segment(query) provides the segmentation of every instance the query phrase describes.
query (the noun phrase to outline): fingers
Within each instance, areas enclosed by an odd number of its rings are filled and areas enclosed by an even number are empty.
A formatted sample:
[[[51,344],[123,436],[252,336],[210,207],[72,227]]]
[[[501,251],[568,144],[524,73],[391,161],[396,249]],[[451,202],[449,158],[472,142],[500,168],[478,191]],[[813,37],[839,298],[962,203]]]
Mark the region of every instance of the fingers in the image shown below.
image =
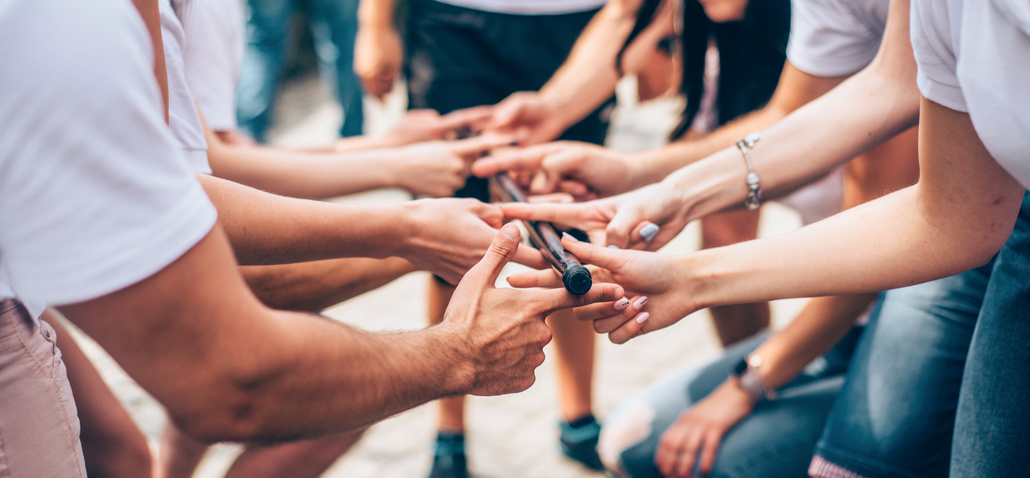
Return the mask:
[[[549,203],[537,204],[515,203],[506,203],[500,206],[506,219],[516,219],[536,221],[543,221],[561,224],[576,225],[580,222],[581,214],[584,206],[577,204],[559,204]]]
[[[624,294],[624,289],[617,284],[603,283],[595,283],[586,294],[579,296],[574,295],[563,289],[551,289],[531,291],[540,297],[539,302],[544,308],[545,316],[556,310],[574,307],[579,307],[599,302],[608,302],[620,299]]]
[[[501,129],[510,128],[516,123],[536,94],[535,92],[516,92],[511,95],[500,103],[496,105],[491,123],[493,128]]]
[[[471,283],[480,286],[492,287],[499,275],[501,270],[516,254],[521,237],[520,229],[512,223],[502,227],[497,233],[483,258],[474,266],[470,269],[461,282],[471,281]]]
[[[450,142],[450,148],[453,154],[461,156],[477,156],[494,148],[511,145],[512,137],[506,135],[488,134],[478,136],[457,140]]]
[[[540,270],[521,273],[512,275],[507,278],[507,282],[514,288],[552,288],[563,287],[561,276],[552,268],[548,268]]]
[[[675,467],[673,471],[675,476],[682,477],[687,477],[691,476],[696,462],[698,451],[704,435],[702,429],[695,428],[688,433],[686,441],[680,449],[678,455]]]
[[[526,244],[520,244],[513,259],[513,261],[535,269],[550,269],[549,263],[545,258],[540,251]]]
[[[702,446],[699,470],[702,476],[706,475],[712,470],[722,436],[721,430],[712,430],[706,433],[704,442]]]
[[[592,244],[579,241],[567,234],[563,234],[562,243],[566,250],[570,251],[583,262],[592,264],[597,266],[615,271],[624,265],[626,261],[626,251],[599,246]],[[505,217],[508,216],[507,206],[504,210]]]
[[[482,158],[472,164],[471,172],[478,177],[487,177],[500,172],[515,170],[526,170],[537,169],[540,165],[548,150],[542,146],[520,149]]]
[[[479,106],[459,110],[449,113],[440,117],[439,124],[440,128],[446,130],[454,130],[482,123],[491,118],[493,114],[493,110],[492,106]]]

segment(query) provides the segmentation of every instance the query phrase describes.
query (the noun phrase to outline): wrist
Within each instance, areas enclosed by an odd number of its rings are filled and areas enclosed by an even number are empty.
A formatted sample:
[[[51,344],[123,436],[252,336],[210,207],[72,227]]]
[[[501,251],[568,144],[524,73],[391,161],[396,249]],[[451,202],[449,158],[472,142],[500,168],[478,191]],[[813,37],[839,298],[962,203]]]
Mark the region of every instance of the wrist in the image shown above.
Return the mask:
[[[468,345],[469,341],[463,335],[460,326],[445,321],[426,330],[432,342],[427,350],[437,351],[441,356],[440,370],[443,375],[441,379],[441,391],[444,396],[458,396],[467,394],[472,390],[475,380],[474,356],[469,349]]]

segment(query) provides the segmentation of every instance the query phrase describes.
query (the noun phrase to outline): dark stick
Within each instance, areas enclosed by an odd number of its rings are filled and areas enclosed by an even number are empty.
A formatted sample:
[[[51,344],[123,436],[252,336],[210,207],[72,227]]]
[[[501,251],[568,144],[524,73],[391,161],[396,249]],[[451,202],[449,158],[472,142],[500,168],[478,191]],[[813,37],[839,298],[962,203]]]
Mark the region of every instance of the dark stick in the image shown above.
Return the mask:
[[[592,287],[592,278],[590,273],[574,255],[562,246],[560,237],[551,224],[547,222],[531,221],[525,221],[529,233],[531,242],[537,249],[546,252],[545,256],[556,270],[561,274],[563,283],[567,291],[575,295],[583,295]],[[507,202],[527,202],[524,194],[521,189],[507,173],[502,172],[492,176],[489,180],[491,186],[501,199]]]

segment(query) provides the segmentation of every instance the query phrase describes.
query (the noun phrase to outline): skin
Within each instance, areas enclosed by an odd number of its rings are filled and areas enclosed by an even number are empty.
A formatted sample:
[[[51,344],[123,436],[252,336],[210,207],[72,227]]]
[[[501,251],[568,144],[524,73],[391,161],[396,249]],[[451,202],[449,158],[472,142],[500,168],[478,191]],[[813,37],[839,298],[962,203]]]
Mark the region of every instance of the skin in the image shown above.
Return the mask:
[[[225,233],[217,224],[210,234],[171,265],[137,284],[90,301],[62,306],[60,310],[109,351],[134,379],[166,406],[177,425],[188,434],[203,441],[286,439],[340,432],[362,426],[434,398],[462,393],[491,395],[522,390],[534,382],[533,371],[543,359],[542,348],[551,338],[542,318],[555,309],[617,299],[622,291],[618,286],[600,284],[584,297],[574,297],[561,290],[529,290],[495,289],[492,284],[503,265],[514,256],[518,241],[518,229],[508,225],[499,232],[483,261],[472,268],[458,288],[444,324],[422,331],[391,334],[371,334],[307,315],[268,310],[248,292],[236,269]],[[362,364],[354,367],[324,366],[341,363]],[[176,381],[164,379],[174,373]]]

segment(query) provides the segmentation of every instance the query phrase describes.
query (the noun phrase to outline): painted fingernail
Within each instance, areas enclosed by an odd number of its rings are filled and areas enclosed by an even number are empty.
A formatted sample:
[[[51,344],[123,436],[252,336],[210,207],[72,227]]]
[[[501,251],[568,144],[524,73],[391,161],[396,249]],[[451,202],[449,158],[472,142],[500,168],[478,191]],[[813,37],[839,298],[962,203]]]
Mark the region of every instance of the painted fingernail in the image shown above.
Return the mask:
[[[647,312],[643,312],[636,317],[635,320],[638,324],[642,324],[648,320],[649,318],[649,313]]]
[[[578,242],[580,241],[567,232],[562,232],[562,237],[570,241],[571,242]]]
[[[641,235],[646,242],[651,242],[655,237],[659,231],[659,226],[655,224],[651,223],[641,228],[640,233]]]
[[[628,298],[623,298],[619,300],[614,304],[614,309],[618,311],[620,311],[624,310],[629,306],[630,302]]]
[[[633,303],[634,309],[639,310],[647,303],[648,299],[647,297],[640,297]]]
[[[620,248],[620,247],[614,244],[611,244],[606,247],[610,249],[619,250]]]
[[[511,139],[508,144],[513,147],[518,146],[519,143],[517,139]]]

